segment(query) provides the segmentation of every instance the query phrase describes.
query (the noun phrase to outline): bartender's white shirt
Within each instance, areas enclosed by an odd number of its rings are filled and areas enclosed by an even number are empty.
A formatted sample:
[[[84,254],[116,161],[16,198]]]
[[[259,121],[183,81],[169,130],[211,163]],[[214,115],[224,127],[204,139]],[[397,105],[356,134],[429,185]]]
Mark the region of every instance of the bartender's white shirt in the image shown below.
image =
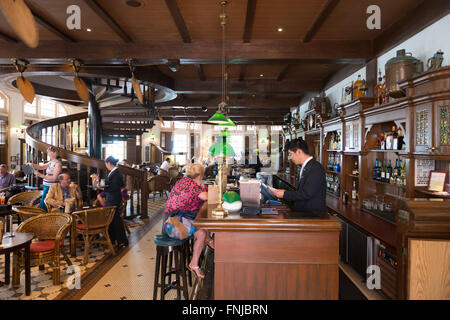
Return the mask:
[[[303,164],[301,168],[300,174],[299,176],[299,180],[301,179],[303,170],[306,166],[308,162],[312,159],[314,158],[311,156],[303,163]]]
[[[166,171],[168,171],[168,170],[170,167],[170,163],[168,161],[164,161],[160,167],[160,169],[162,169]]]

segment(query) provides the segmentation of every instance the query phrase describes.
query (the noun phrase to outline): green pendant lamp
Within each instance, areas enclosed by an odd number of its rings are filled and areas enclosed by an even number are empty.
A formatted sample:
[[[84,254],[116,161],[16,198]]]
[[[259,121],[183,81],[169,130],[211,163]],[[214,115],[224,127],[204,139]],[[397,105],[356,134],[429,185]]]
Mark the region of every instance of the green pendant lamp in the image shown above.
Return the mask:
[[[228,122],[226,123],[219,124],[219,126],[227,126],[236,127],[235,123],[229,118],[227,118]]]

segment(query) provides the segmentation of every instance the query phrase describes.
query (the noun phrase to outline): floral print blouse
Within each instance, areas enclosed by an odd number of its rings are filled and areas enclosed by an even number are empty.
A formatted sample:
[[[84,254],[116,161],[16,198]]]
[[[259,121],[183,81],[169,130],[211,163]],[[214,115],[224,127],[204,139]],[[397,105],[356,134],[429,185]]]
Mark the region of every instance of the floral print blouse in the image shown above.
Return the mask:
[[[207,191],[207,186],[199,186],[193,179],[188,177],[184,177],[176,183],[171,191],[165,206],[165,214],[169,215],[181,211],[198,212],[203,205],[204,201],[199,198],[199,194]]]

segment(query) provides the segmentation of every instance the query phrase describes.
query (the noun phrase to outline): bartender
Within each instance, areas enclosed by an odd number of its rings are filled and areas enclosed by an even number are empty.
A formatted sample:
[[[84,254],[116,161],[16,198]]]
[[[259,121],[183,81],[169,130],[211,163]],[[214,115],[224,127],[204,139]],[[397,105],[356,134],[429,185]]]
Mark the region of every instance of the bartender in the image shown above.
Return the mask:
[[[288,151],[290,159],[295,165],[301,165],[301,169],[297,181],[296,191],[290,191],[288,190],[269,188],[275,196],[284,200],[294,202],[294,211],[311,212],[315,212],[326,213],[326,186],[325,171],[321,164],[310,155],[307,144],[302,138],[298,138],[289,142],[287,142],[285,147]]]

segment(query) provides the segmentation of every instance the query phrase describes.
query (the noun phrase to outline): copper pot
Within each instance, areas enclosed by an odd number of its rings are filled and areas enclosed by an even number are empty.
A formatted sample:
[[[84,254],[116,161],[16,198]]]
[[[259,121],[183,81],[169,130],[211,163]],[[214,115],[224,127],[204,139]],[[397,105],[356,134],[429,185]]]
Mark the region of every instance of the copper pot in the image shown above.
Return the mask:
[[[397,51],[397,56],[388,60],[385,66],[386,80],[386,87],[389,93],[389,96],[393,98],[400,98],[405,96],[405,92],[399,87],[398,82],[402,80],[410,78],[422,72],[423,72],[423,62],[416,58],[412,57],[412,53],[406,53],[404,49]]]

